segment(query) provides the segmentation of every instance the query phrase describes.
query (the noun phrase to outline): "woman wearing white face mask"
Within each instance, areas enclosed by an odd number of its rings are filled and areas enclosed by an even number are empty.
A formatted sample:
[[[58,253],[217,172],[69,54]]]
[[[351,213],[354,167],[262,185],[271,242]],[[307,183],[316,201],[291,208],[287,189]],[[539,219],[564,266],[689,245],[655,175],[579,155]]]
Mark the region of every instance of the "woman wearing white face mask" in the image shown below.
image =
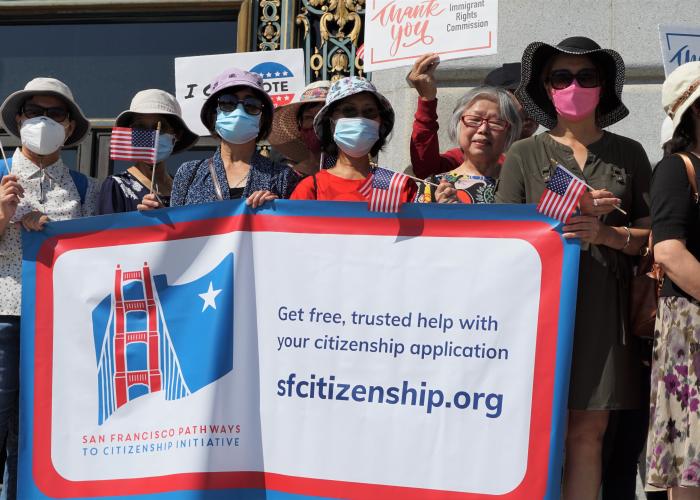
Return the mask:
[[[22,268],[22,244],[20,227],[30,230],[41,230],[47,221],[64,220],[95,214],[99,187],[97,181],[68,168],[60,158],[61,148],[79,143],[89,131],[89,123],[76,103],[70,90],[65,84],[52,78],[36,78],[27,84],[25,88],[9,96],[0,107],[3,128],[12,135],[20,138],[22,145],[13,156],[11,173],[6,171],[4,163],[0,161],[0,276],[0,443],[5,442],[7,455],[5,483],[3,487],[3,498],[14,499],[16,494],[19,370],[19,353]]]
[[[129,110],[123,112],[116,118],[116,126],[137,129],[155,130],[160,122],[160,131],[157,152],[153,191],[157,196],[151,194],[151,182],[153,171],[153,165],[145,161],[138,161],[124,172],[107,178],[102,185],[99,202],[99,214],[119,213],[141,209],[155,208],[159,206],[158,200],[162,201],[164,206],[169,206],[172,184],[172,179],[168,173],[165,162],[170,156],[190,148],[199,137],[189,129],[182,118],[180,106],[174,96],[162,90],[149,89],[138,92],[132,100]]]
[[[273,102],[263,88],[263,81],[260,75],[235,68],[231,68],[217,77],[209,86],[211,94],[204,103],[200,115],[201,121],[214,136],[220,138],[220,146],[212,158],[184,163],[179,169],[173,183],[171,206],[187,205],[234,199],[246,199],[248,204],[254,208],[274,198],[288,198],[300,177],[291,169],[262,156],[256,151],[256,143],[268,137],[271,128],[273,113]]]
[[[298,185],[290,199],[305,200],[312,199],[334,201],[367,201],[367,197],[359,191],[372,173],[373,167],[370,162],[370,156],[375,156],[382,148],[393,127],[395,117],[393,109],[387,99],[377,91],[373,84],[364,78],[348,77],[335,82],[330,88],[325,105],[314,118],[314,128],[320,140],[322,150],[328,155],[337,156],[337,162],[331,167],[305,179]],[[413,201],[417,190],[415,183],[407,182],[401,194],[401,203]]]

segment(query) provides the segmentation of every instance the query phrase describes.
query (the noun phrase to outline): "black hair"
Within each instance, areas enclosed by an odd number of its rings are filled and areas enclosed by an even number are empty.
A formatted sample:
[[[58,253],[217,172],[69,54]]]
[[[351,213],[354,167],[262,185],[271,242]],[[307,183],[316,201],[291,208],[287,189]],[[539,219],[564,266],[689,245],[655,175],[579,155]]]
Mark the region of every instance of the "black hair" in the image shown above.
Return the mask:
[[[301,105],[298,109],[296,115],[296,123],[298,128],[301,129],[301,126],[303,115],[307,110],[313,107],[319,106],[319,105],[323,106],[323,102],[308,102]]]
[[[391,110],[382,105],[374,94],[370,93],[375,101],[378,109],[381,122],[379,129],[379,138],[372,147],[370,151],[370,156],[376,156],[386,143],[386,140],[393,128],[394,122],[394,114]],[[322,151],[329,155],[338,156],[338,147],[333,139],[333,134],[331,124],[331,117],[333,113],[338,106],[345,99],[340,99],[330,105],[321,124],[321,133],[319,137]]]
[[[260,127],[256,142],[262,141],[268,137],[272,129],[273,115],[274,110],[270,106],[267,95],[254,88],[246,86],[233,86],[235,87],[225,88],[209,97],[205,103],[203,109],[207,128],[214,137],[219,137],[215,130],[215,122],[217,103],[218,97],[222,95],[234,94],[241,89],[245,89],[249,90],[260,100],[263,105],[260,122]]]
[[[700,108],[700,98],[690,106],[685,111],[678,125],[675,129],[672,138],[663,145],[664,156],[669,156],[675,153],[680,152],[688,151],[691,147],[695,145],[696,137],[696,122],[692,108]]]

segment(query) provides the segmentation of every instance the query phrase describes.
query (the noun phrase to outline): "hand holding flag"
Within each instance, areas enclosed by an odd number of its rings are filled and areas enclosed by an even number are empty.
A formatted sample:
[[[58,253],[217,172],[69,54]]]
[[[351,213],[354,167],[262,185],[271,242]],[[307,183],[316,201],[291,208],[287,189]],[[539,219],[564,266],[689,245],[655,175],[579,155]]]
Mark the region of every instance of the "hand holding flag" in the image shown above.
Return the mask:
[[[370,211],[393,213],[398,212],[402,203],[402,194],[410,177],[401,173],[379,167],[377,167],[371,175],[367,177],[366,181],[358,190],[362,195],[368,198]]]
[[[582,180],[575,176],[561,165],[557,164],[553,174],[548,182],[540,200],[537,206],[537,211],[545,215],[566,223],[576,207],[580,199],[586,191],[587,184]]]

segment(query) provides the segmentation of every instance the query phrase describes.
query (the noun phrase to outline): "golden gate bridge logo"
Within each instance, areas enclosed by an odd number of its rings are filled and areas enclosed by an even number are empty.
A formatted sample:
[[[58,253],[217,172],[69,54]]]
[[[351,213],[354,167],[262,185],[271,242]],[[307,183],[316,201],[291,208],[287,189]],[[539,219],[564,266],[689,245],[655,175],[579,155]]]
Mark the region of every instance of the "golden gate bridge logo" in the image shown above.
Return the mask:
[[[215,269],[195,281],[182,285],[168,285],[165,275],[153,277],[148,263],[144,263],[141,269],[124,271],[119,264],[115,268],[113,290],[93,312],[93,328],[96,342],[99,413],[97,423],[102,424],[119,408],[140,397],[162,391],[165,401],[184,398],[220,377],[232,369],[232,293],[233,254],[229,254]],[[197,359],[191,359],[201,354],[228,357],[213,363],[213,367],[197,367]],[[203,344],[195,347],[198,340]]]

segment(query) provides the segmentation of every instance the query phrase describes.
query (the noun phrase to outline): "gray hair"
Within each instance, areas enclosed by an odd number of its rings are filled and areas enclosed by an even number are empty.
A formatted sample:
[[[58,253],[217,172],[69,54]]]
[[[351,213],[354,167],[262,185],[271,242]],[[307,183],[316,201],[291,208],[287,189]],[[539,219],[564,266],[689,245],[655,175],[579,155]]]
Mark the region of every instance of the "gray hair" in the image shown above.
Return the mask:
[[[486,99],[498,104],[499,110],[499,119],[506,121],[510,124],[507,130],[507,134],[505,146],[505,151],[509,148],[513,142],[519,139],[522,128],[522,122],[520,114],[514,101],[515,97],[505,90],[497,87],[487,86],[481,86],[472,89],[459,99],[454,109],[448,125],[448,131],[450,138],[457,143],[462,124],[461,118],[465,110],[471,106],[474,101],[481,99]]]

